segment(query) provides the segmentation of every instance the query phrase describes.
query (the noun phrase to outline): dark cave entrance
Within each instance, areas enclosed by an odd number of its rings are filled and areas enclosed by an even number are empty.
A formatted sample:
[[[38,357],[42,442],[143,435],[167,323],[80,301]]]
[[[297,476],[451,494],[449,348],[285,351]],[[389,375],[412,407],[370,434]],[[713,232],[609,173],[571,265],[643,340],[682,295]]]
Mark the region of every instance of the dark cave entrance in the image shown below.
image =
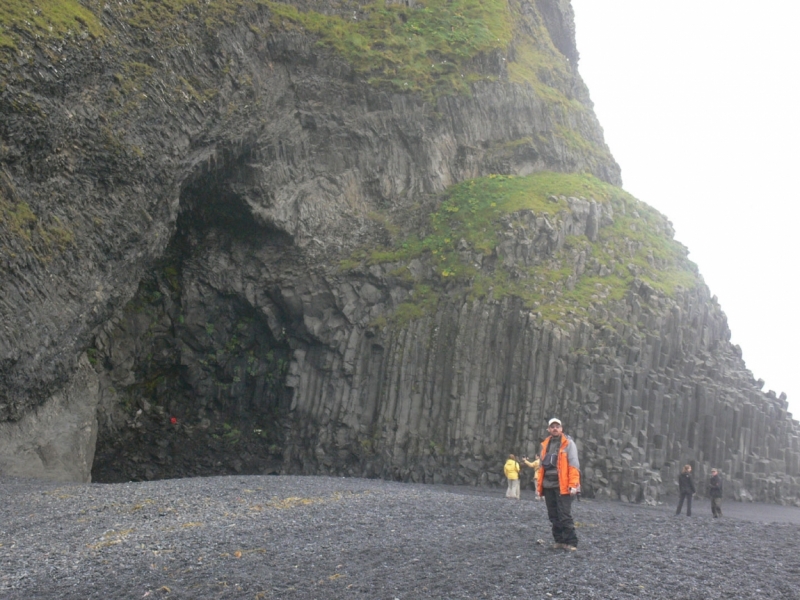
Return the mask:
[[[238,294],[214,282],[240,267],[234,258],[253,250],[279,253],[292,246],[290,237],[258,224],[239,195],[231,191],[229,180],[210,174],[185,189],[181,201],[182,208],[172,240],[160,263],[140,282],[138,292],[125,309],[118,323],[89,351],[97,369],[104,371],[107,384],[98,414],[99,432],[91,478],[98,483],[212,475],[278,473],[283,462],[285,421],[291,397],[285,383],[292,352],[285,333],[295,325],[277,300],[271,307],[270,320]]]

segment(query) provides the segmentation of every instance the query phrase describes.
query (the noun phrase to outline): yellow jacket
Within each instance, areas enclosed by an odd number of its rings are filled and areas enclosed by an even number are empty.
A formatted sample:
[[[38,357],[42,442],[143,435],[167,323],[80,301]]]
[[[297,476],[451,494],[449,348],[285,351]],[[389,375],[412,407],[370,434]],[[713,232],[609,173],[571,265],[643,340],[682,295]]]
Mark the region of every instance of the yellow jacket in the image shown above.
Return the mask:
[[[512,459],[508,459],[504,466],[504,471],[505,477],[509,480],[515,480],[519,479],[520,466],[518,462]]]

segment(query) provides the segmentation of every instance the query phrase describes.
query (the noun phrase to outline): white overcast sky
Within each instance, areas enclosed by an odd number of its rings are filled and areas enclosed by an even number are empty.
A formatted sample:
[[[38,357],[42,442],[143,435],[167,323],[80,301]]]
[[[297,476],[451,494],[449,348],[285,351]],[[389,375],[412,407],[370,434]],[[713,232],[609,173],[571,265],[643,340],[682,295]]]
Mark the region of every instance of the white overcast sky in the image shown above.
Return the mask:
[[[622,170],[623,188],[669,217],[676,229],[676,239],[686,245],[712,293],[717,296],[727,316],[733,343],[740,345],[748,368],[766,383],[764,390],[785,391],[794,419],[800,419],[800,330],[798,323],[798,231],[800,227],[800,115],[800,2],[793,0],[761,0],[757,2],[721,0],[571,0],[575,12],[580,73],[587,84],[608,144]]]

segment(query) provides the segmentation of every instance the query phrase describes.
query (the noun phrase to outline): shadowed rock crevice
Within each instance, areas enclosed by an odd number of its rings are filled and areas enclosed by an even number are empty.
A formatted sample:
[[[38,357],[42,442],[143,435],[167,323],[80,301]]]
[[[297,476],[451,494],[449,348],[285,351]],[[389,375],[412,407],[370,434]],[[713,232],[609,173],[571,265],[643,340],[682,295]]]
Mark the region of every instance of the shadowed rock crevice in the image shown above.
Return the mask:
[[[183,188],[176,226],[176,241],[172,253],[179,256],[182,250],[187,250],[185,238],[192,237],[202,238],[214,231],[222,232],[231,239],[257,247],[266,246],[287,246],[293,243],[291,236],[270,222],[266,216],[274,203],[270,192],[261,188],[258,178],[259,166],[251,161],[257,160],[247,153],[218,168],[192,179]],[[258,196],[258,205],[251,198],[255,192]]]
[[[137,293],[118,319],[98,336],[91,357],[102,378],[98,444],[92,471],[93,480],[105,482],[230,473],[268,473],[276,470],[282,462],[284,423],[289,397],[284,386],[291,353],[283,331],[292,324],[274,302],[271,326],[264,314],[244,299],[215,287],[214,278],[226,266],[204,262],[203,256],[238,244],[281,247],[290,243],[289,237],[256,224],[243,200],[231,191],[224,173],[203,177],[185,190],[174,237],[156,268],[142,280]]]

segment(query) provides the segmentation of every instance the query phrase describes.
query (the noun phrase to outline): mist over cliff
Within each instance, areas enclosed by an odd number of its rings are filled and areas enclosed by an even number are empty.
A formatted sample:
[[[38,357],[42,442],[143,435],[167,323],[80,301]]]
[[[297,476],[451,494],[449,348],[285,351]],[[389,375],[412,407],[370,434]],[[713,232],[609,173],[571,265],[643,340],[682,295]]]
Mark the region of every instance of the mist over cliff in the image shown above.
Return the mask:
[[[62,0],[46,11],[11,2],[0,11],[0,287],[0,468],[2,473],[70,480],[119,481],[230,473],[338,474],[420,482],[497,485],[504,454],[534,454],[548,417],[558,414],[580,449],[584,494],[653,502],[672,489],[681,465],[690,462],[701,479],[712,465],[722,469],[735,498],[800,503],[800,428],[787,412],[786,398],[762,392],[731,340],[726,318],[664,216],[625,192],[577,68],[572,9],[567,1],[436,0],[391,2],[146,0],[111,3]]]

